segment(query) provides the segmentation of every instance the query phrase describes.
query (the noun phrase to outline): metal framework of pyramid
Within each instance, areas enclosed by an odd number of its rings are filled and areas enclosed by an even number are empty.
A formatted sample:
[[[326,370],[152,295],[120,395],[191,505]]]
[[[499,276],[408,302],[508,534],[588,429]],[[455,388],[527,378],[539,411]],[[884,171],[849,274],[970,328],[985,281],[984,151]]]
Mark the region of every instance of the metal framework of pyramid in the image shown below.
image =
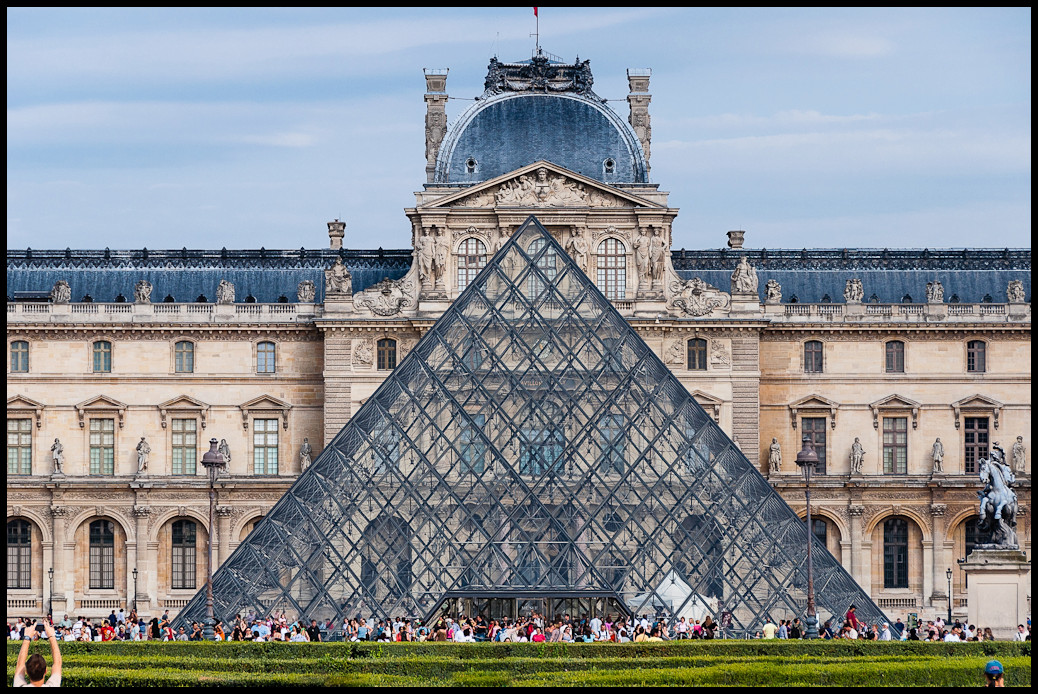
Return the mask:
[[[454,598],[474,598],[479,606],[492,599],[587,598],[635,614],[688,614],[697,607],[730,624],[729,635],[753,634],[769,618],[803,616],[806,603],[806,526],[539,222],[530,216],[216,573],[213,581],[215,616],[224,620],[252,609],[261,615],[282,610],[306,619],[355,616],[431,618]],[[879,609],[818,540],[812,537],[817,608],[821,621],[856,604],[859,619],[887,621]],[[205,619],[205,589],[183,609],[177,621]]]

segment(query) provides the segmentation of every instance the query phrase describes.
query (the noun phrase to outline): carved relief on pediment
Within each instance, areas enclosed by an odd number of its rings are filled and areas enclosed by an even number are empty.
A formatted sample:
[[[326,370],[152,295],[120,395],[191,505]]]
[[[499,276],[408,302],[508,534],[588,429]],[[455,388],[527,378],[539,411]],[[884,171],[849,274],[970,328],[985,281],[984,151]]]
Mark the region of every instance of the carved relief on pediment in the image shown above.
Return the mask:
[[[629,202],[607,192],[590,186],[542,167],[533,172],[520,175],[495,187],[482,190],[452,203],[450,207],[536,207],[540,208],[563,207],[599,207],[614,208],[631,206]]]

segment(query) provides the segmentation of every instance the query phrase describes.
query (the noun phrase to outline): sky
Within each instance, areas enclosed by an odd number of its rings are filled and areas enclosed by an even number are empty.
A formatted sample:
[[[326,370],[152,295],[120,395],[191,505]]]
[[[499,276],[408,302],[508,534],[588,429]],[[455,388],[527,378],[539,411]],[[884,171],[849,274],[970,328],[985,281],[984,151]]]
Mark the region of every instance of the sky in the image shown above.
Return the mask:
[[[535,26],[532,8],[126,9],[7,9],[7,248],[327,248],[327,221],[345,220],[348,248],[409,248],[411,227],[403,212],[425,182],[423,68],[447,68],[448,118],[452,123],[481,91],[490,56],[513,62],[530,57]],[[651,175],[680,212],[673,226],[673,248],[721,248],[730,229],[745,229],[747,248],[893,248],[990,247],[1031,248],[1031,9],[850,9],[542,8],[538,11],[541,48],[567,60],[590,59],[596,93],[626,119],[627,68],[651,68]]]

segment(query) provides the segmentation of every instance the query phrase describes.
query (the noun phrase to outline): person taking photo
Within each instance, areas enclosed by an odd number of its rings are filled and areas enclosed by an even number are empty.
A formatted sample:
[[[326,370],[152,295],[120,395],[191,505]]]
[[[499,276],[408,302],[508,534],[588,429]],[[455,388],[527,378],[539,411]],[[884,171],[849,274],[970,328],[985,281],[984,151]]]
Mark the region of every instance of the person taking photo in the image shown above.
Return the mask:
[[[60,687],[62,675],[62,660],[57,639],[53,628],[49,623],[37,622],[33,630],[26,630],[18,658],[13,683],[13,687],[24,687],[28,686],[43,687]],[[51,677],[46,679],[47,664],[43,656],[39,654],[27,655],[34,636],[40,632],[44,632],[50,644],[53,664]]]

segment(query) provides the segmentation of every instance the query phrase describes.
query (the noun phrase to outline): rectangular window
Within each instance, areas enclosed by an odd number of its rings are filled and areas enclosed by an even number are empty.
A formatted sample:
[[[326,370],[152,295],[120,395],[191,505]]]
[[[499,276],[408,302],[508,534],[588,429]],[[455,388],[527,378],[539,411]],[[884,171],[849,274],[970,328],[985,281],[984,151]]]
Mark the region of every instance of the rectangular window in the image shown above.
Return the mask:
[[[625,466],[625,446],[623,425],[624,417],[619,414],[606,414],[599,421],[600,444],[601,448],[600,469],[603,474],[622,474]]]
[[[112,346],[110,342],[104,341],[98,341],[93,344],[93,372],[98,373],[110,373],[112,369]]]
[[[114,475],[114,419],[90,419],[89,449],[90,469],[90,475]]]
[[[886,356],[885,371],[888,373],[903,373],[905,369],[904,355],[904,343],[900,341],[891,341],[886,343]]]
[[[171,589],[196,589],[196,525],[189,521],[178,521],[172,525],[172,564]]]
[[[687,368],[690,370],[707,370],[707,341],[704,339],[693,339],[688,341],[687,348]]]
[[[823,373],[823,343],[820,341],[807,341],[804,347],[804,369],[805,373]]]
[[[988,456],[989,433],[988,418],[965,417],[965,431],[964,440],[965,444],[964,459],[964,474],[976,474],[978,470],[978,464],[981,459]]]
[[[480,435],[485,425],[486,417],[482,414],[471,415],[472,425],[463,426],[460,437],[461,474],[467,474],[471,473],[480,474],[484,472],[487,447]]]
[[[89,549],[90,575],[90,589],[114,589],[114,545],[97,545],[91,544]]]
[[[27,521],[16,519],[7,523],[7,583],[8,589],[31,589],[31,526]]]
[[[253,443],[254,465],[254,475],[278,475],[278,419],[255,419],[254,424],[254,439]]]
[[[825,417],[819,418],[805,418],[801,419],[802,425],[803,436],[808,438],[811,443],[818,458],[818,462],[815,466],[815,474],[826,474],[826,431],[827,421]]]
[[[172,475],[196,475],[197,448],[197,423],[195,419],[172,419]]]
[[[257,373],[275,373],[276,365],[276,345],[272,342],[262,342],[257,345]]]
[[[982,373],[986,372],[986,344],[984,341],[976,340],[967,343],[967,371],[970,373]]]
[[[186,341],[182,341],[175,344],[175,373],[193,373],[193,357],[194,347],[193,343]]]
[[[8,475],[31,475],[32,443],[32,424],[31,419],[7,419],[7,432],[8,436],[7,443]]]
[[[28,359],[29,355],[29,343],[26,341],[15,341],[11,343],[10,362],[10,369],[12,373],[28,373],[29,369]]]
[[[907,474],[907,417],[884,417],[883,422],[883,458],[884,474]]]

